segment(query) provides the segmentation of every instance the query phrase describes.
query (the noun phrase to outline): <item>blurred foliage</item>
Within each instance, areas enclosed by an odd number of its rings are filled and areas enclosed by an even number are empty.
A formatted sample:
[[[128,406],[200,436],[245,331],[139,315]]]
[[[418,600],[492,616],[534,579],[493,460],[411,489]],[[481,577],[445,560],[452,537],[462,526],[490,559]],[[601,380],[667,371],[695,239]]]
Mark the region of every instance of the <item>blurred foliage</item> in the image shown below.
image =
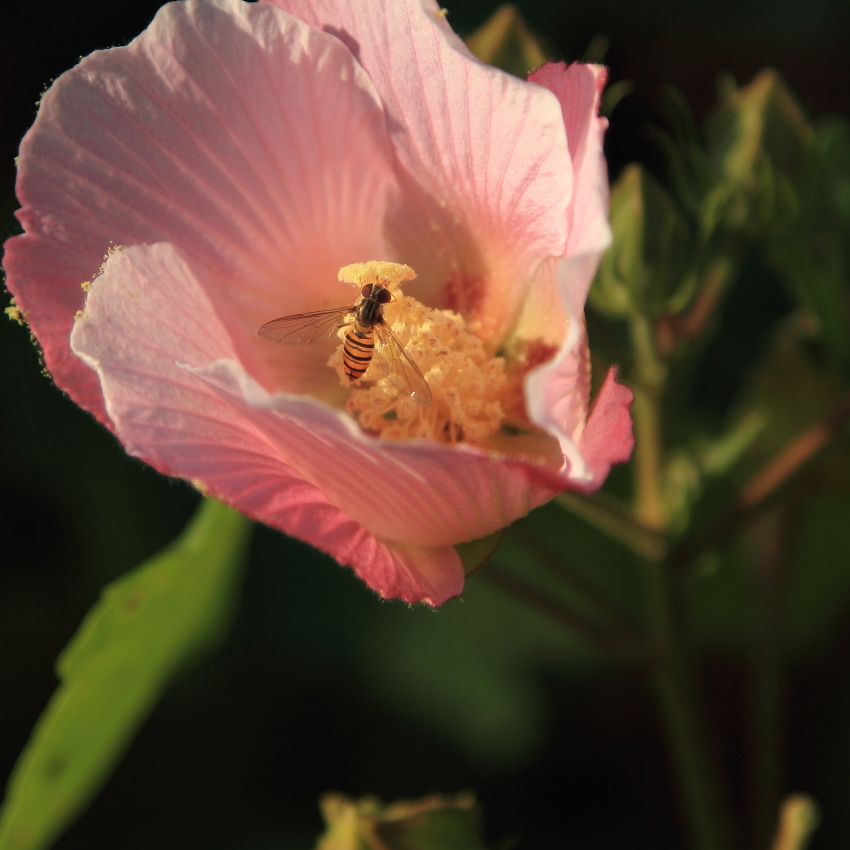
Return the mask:
[[[10,779],[0,818],[0,847],[4,850],[37,850],[50,846],[56,836],[74,820],[107,778],[172,677],[200,655],[221,642],[238,594],[239,576],[251,524],[245,518],[219,503],[207,500],[182,537],[169,548],[104,590],[102,600],[93,608],[56,664],[61,685],[43,714]]]
[[[599,272],[588,297],[593,308],[609,317],[620,318],[632,315],[639,309],[654,315],[676,311],[679,303],[686,302],[691,294],[692,282],[685,277],[684,271],[689,253],[689,235],[684,219],[673,201],[660,185],[642,168],[637,164],[627,166],[612,191],[610,201],[611,226],[615,237],[610,248],[603,257]]]
[[[549,59],[551,52],[544,49],[537,37],[530,32],[518,8],[510,4],[505,4],[498,7],[492,15],[466,39],[467,45],[474,55],[486,63],[500,68],[524,79],[528,74],[542,65]]]
[[[653,323],[656,355],[671,398],[684,398],[698,380],[696,369],[712,369],[705,339],[722,331],[730,316],[724,305],[760,263],[785,287],[793,312],[772,327],[766,343],[752,361],[743,363],[733,403],[719,428],[707,430],[686,413],[684,438],[667,449],[663,488],[668,529],[695,569],[688,580],[689,618],[696,643],[742,650],[752,641],[752,585],[748,555],[733,545],[748,491],[772,472],[794,474],[794,451],[805,451],[805,439],[823,425],[831,433],[804,458],[809,486],[796,492],[793,511],[784,516],[788,531],[782,571],[782,633],[789,648],[820,645],[845,613],[850,595],[846,524],[836,519],[849,511],[850,440],[841,400],[849,393],[846,350],[850,340],[850,270],[848,202],[850,175],[847,122],[833,118],[812,127],[776,72],[765,71],[740,90],[727,78],[720,85],[720,101],[701,135],[682,96],[673,89],[667,92],[670,129],[653,133],[667,155],[670,195],[638,165],[626,167],[612,190],[611,211],[614,243],[602,263],[589,299],[593,310],[609,318],[626,322],[645,317]],[[626,374],[635,374],[626,349]]]

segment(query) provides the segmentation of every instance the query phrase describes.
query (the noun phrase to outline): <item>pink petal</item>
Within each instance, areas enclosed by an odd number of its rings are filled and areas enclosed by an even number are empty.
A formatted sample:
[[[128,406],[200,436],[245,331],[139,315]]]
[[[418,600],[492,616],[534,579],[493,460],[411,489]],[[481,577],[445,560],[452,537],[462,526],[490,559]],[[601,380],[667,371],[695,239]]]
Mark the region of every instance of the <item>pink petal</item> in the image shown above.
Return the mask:
[[[426,441],[399,443],[378,440],[365,435],[346,414],[305,397],[267,393],[233,360],[223,359],[191,372],[206,381],[268,437],[301,477],[316,485],[336,506],[380,539],[422,547],[448,546],[482,537],[510,524],[565,488],[555,470],[508,458],[499,458],[466,446],[449,447]]]
[[[423,602],[436,607],[450,598],[461,594],[464,586],[464,571],[458,554],[453,547],[428,548],[389,542],[377,543],[374,555],[367,555],[357,541],[350,540],[348,545],[351,553],[350,558],[335,556],[344,565],[351,565],[363,581],[386,599],[399,598],[408,603]]]
[[[383,596],[440,604],[463,589],[463,570],[455,550],[447,547],[420,547],[403,541],[383,542],[330,501],[292,465],[302,447],[277,445],[275,437],[257,427],[260,420],[240,399],[235,404],[193,373],[191,365],[234,363],[234,346],[197,277],[202,267],[184,259],[174,247],[163,243],[151,246],[129,248],[111,257],[87,298],[85,315],[76,322],[72,334],[72,350],[98,373],[109,415],[126,449],[167,474],[185,477],[247,514],[314,545],[353,568],[367,584]],[[303,404],[343,417],[318,403],[300,399]]]
[[[576,486],[588,487],[597,475],[578,445],[589,397],[589,364],[582,316],[587,293],[602,254],[610,242],[607,169],[602,150],[603,137],[607,122],[597,116],[599,101],[606,77],[605,68],[592,65],[549,63],[531,75],[529,79],[552,90],[557,96],[561,105],[574,171],[574,191],[567,213],[569,235],[566,255],[555,263],[553,275],[569,328],[558,355],[551,363],[529,374],[526,380],[526,401],[530,418],[558,439],[567,461],[567,473]],[[531,293],[517,329],[518,336],[533,336],[546,303],[552,303],[551,291],[539,287]]]
[[[635,446],[630,411],[633,395],[630,389],[616,382],[616,368],[611,368],[595,400],[586,426],[579,441],[579,448],[591,472],[590,483],[586,489],[592,491],[598,489],[607,477],[612,465],[628,461]]]
[[[419,287],[410,291],[419,298],[453,308],[481,322],[481,336],[497,349],[514,323],[534,272],[545,257],[562,255],[566,247],[565,213],[572,192],[571,168],[560,109],[552,95],[474,59],[431,0],[396,0],[382,4],[368,0],[269,0],[315,27],[339,36],[371,77],[387,111],[391,139],[399,161],[400,206],[389,222],[389,235],[401,259],[419,272]]]
[[[56,81],[43,99],[37,119],[21,146],[17,192],[23,207],[17,215],[28,232],[7,242],[5,262],[8,284],[45,350],[46,363],[60,387],[106,422],[94,377],[67,349],[73,315],[84,303],[80,284],[95,276],[110,246],[170,241],[211,270],[219,314],[232,333],[241,358],[271,385],[287,374],[303,381],[310,377],[298,351],[289,354],[299,367],[286,370],[286,351],[254,345],[256,327],[277,315],[344,304],[352,297],[335,279],[338,267],[357,258],[383,255],[382,230],[390,172],[384,115],[370,81],[340,42],[271,7],[228,0],[192,0],[164,5],[147,31],[127,46],[94,53]]]
[[[529,81],[545,86],[556,95],[560,103],[573,165],[574,189],[567,212],[568,228],[567,257],[590,254],[594,259],[586,266],[581,263],[581,270],[571,267],[562,272],[562,289],[570,314],[575,317],[581,314],[601,253],[610,245],[611,235],[608,219],[608,190],[607,167],[603,152],[603,139],[608,120],[598,117],[599,103],[608,73],[603,66],[574,63],[568,66],[563,63],[548,63],[529,75]],[[576,343],[580,335],[578,327],[571,327],[570,342]],[[585,269],[592,265],[590,275]]]
[[[392,443],[367,437],[345,413],[308,397],[266,392],[237,362],[233,344],[198,276],[204,269],[184,259],[171,245],[129,248],[113,256],[89,294],[85,315],[74,326],[72,348],[99,373],[108,411],[127,450],[167,473],[201,481],[237,508],[256,515],[256,507],[244,501],[244,493],[279,485],[280,476],[270,471],[268,463],[283,464],[283,481],[294,474],[320,490],[328,502],[377,538],[407,547],[440,548],[493,533],[547,500],[565,486],[555,470],[512,459],[501,459],[469,447],[451,448],[428,442]],[[287,529],[287,517],[263,515],[262,520]],[[295,532],[327,551],[321,537]]]

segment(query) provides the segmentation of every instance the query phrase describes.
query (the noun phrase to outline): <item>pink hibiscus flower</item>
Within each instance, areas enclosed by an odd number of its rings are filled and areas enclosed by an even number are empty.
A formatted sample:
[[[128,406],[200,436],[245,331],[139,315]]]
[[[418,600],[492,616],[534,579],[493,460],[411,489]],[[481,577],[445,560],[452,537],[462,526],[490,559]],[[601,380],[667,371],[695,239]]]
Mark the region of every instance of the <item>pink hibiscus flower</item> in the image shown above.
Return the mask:
[[[8,241],[4,261],[9,287],[43,349],[45,361],[58,386],[115,432],[129,452],[169,475],[186,478],[247,514],[325,550],[383,596],[438,604],[462,591],[464,573],[453,545],[492,534],[566,489],[593,491],[631,450],[630,393],[609,375],[591,409],[582,316],[587,289],[608,240],[607,183],[597,108],[605,71],[591,65],[546,65],[526,83],[475,60],[430,0],[276,0],[254,4],[234,0],[191,0],[164,5],[148,29],[128,46],[96,52],[58,79],[44,97],[35,123],[20,147],[18,190],[24,234]],[[337,280],[340,267],[369,259],[405,262],[416,274],[393,301],[397,333],[427,380],[434,401],[427,407],[373,380],[350,385],[327,362],[341,342],[333,336],[306,346],[269,345],[256,331],[274,317],[345,306],[355,300],[351,286]]]

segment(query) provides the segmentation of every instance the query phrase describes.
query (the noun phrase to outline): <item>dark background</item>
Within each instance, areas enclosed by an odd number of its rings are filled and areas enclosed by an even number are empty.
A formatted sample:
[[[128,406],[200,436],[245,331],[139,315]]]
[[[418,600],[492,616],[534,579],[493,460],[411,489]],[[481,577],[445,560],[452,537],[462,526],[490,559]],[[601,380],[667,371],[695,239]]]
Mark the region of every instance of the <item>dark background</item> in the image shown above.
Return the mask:
[[[236,627],[224,649],[172,687],[100,798],[57,846],[61,848],[308,848],[322,827],[315,801],[324,790],[379,794],[388,799],[473,788],[480,797],[492,843],[517,839],[522,847],[671,847],[685,844],[662,735],[648,690],[639,673],[589,657],[476,578],[465,597],[438,613],[379,602],[347,572],[308,548],[261,527],[256,537]],[[55,685],[52,664],[105,583],[140,562],[178,534],[196,506],[196,493],[126,457],[117,442],[45,379],[25,329],[0,320],[0,540],[0,776],[7,775]],[[712,107],[717,74],[729,70],[743,85],[763,66],[778,68],[810,116],[848,111],[850,7],[844,0],[709,2],[578,0],[569,4],[525,2],[522,11],[558,58],[576,60],[599,33],[609,36],[611,80],[630,79],[636,89],[614,112],[607,142],[612,175],[635,158],[662,174],[660,155],[644,128],[661,117],[661,85],[672,84],[684,93],[699,119]],[[85,53],[129,41],[150,22],[158,2],[6,3],[0,20],[0,234],[19,233],[14,218],[14,155],[46,85]],[[850,778],[846,622],[788,674],[785,787],[814,792],[828,812],[814,847],[847,847],[850,836],[844,792]],[[740,743],[741,673],[735,655],[718,650],[708,656],[714,707],[731,754]],[[464,36],[485,19],[497,4],[466,2],[449,4],[451,24]],[[547,509],[533,522],[565,524],[556,509]],[[728,757],[731,775],[742,782],[734,756]]]

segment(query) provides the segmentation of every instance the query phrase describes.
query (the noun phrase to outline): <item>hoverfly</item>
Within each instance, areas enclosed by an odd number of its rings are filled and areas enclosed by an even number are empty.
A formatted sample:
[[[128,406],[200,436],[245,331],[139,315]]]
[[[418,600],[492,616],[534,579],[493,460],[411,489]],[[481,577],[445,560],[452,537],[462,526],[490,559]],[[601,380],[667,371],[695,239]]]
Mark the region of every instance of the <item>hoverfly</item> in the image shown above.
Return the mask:
[[[265,340],[281,344],[309,344],[320,338],[328,338],[341,328],[347,327],[343,347],[343,363],[345,374],[351,382],[362,377],[373,358],[376,336],[381,349],[388,348],[390,359],[388,378],[393,385],[409,395],[413,401],[424,407],[430,406],[432,398],[429,386],[421,371],[383,318],[384,306],[394,298],[386,285],[375,283],[362,286],[356,303],[342,308],[290,315],[267,322],[257,332]]]

